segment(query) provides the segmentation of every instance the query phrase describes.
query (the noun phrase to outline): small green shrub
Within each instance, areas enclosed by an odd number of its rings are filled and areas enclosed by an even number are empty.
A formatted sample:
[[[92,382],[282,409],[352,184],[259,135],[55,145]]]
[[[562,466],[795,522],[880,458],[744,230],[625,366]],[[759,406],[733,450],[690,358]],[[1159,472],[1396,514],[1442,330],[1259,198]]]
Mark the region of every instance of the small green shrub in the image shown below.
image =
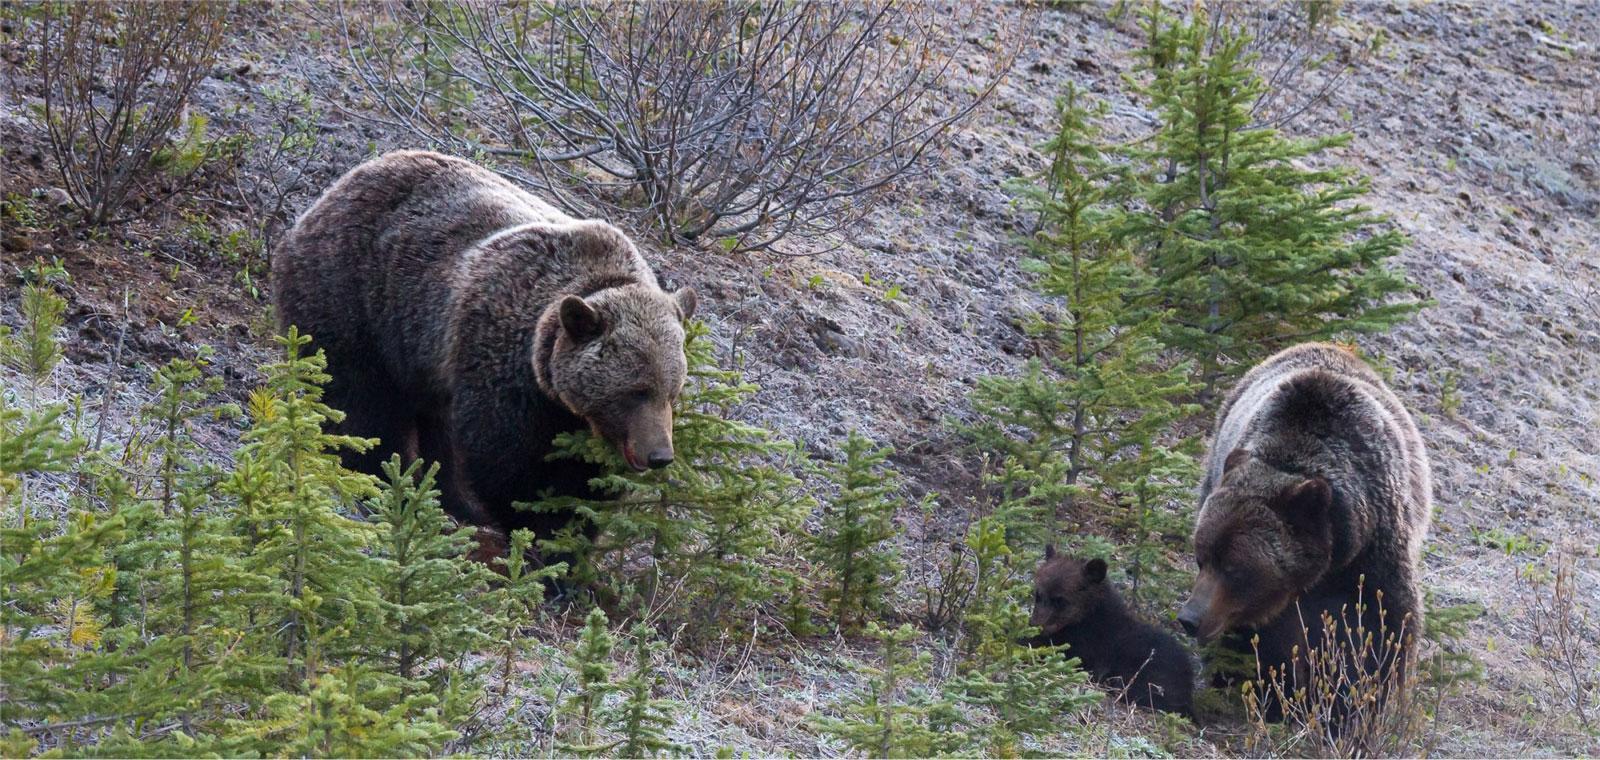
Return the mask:
[[[898,570],[897,557],[883,544],[895,535],[894,515],[899,502],[892,496],[900,486],[897,474],[884,468],[884,464],[893,449],[874,447],[869,440],[853,431],[843,445],[844,461],[828,469],[828,477],[839,489],[837,495],[823,506],[820,531],[814,540],[812,549],[816,563],[831,575],[830,583],[823,590],[823,602],[833,608],[836,624],[842,628],[861,625],[868,614],[880,611],[885,594]]]
[[[704,325],[696,323],[689,330],[686,346],[690,379],[675,411],[674,443],[678,459],[673,466],[641,474],[626,472],[612,446],[586,432],[559,436],[557,456],[607,464],[611,473],[593,482],[612,499],[591,501],[556,497],[529,505],[533,509],[572,510],[598,529],[592,540],[576,525],[541,543],[541,549],[574,558],[572,580],[614,600],[635,595],[648,607],[660,593],[674,591],[670,618],[688,624],[691,635],[723,630],[733,614],[748,614],[786,586],[786,571],[773,559],[782,536],[795,532],[812,506],[795,474],[805,460],[798,449],[761,428],[731,420],[728,412],[756,390],[735,372],[716,368]]]
[[[879,642],[881,665],[864,669],[871,679],[865,692],[837,706],[840,717],[820,716],[813,723],[822,734],[841,740],[847,747],[875,758],[931,757],[956,751],[961,737],[951,729],[956,716],[950,703],[938,699],[915,683],[927,678],[930,656],[912,649],[911,644],[918,636],[908,624],[889,630],[871,621],[866,630],[868,635]]]

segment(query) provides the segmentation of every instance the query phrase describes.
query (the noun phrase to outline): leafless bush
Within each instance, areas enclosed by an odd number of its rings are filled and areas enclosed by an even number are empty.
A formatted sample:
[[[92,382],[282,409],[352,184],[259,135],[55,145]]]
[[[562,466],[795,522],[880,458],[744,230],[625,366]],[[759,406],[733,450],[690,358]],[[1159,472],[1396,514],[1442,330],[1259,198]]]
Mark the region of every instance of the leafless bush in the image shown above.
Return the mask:
[[[148,181],[156,165],[164,161],[185,165],[194,162],[180,150],[163,153],[173,130],[181,126],[190,94],[208,72],[223,37],[227,7],[219,2],[81,3],[52,6],[43,14],[40,70],[43,80],[45,124],[64,188],[90,224],[103,225]]]
[[[263,93],[266,103],[261,110],[271,127],[255,140],[244,159],[252,171],[238,173],[235,178],[236,191],[249,219],[253,220],[263,249],[268,251],[275,245],[277,235],[286,228],[291,220],[290,200],[294,193],[304,188],[312,164],[317,155],[317,138],[315,122],[319,114],[309,93],[297,90],[269,89]]]
[[[944,554],[939,550],[948,545],[948,553],[941,559],[931,560],[935,582],[926,585],[923,590],[925,604],[922,626],[930,631],[940,631],[962,619],[974,590],[974,578],[967,559],[967,551],[965,545],[957,541],[949,543],[937,542],[931,548],[931,552]]]
[[[1570,552],[1564,549],[1558,552],[1554,574],[1549,584],[1532,582],[1529,620],[1533,629],[1534,660],[1547,672],[1554,690],[1572,710],[1580,725],[1588,729],[1592,726],[1595,695],[1600,691],[1600,658],[1596,642],[1600,640],[1600,629],[1575,599],[1579,584],[1574,577],[1573,561]]]
[[[1250,751],[1277,755],[1346,757],[1365,756],[1408,756],[1415,753],[1428,722],[1414,662],[1415,638],[1406,632],[1407,620],[1392,628],[1382,622],[1376,631],[1366,628],[1365,602],[1358,597],[1356,609],[1322,613],[1319,620],[1303,623],[1303,634],[1320,629],[1321,636],[1306,635],[1311,647],[1298,649],[1290,664],[1258,663],[1256,678],[1245,683],[1245,707],[1250,730],[1246,745]],[[1377,620],[1387,621],[1379,595]],[[1268,725],[1281,716],[1282,726]]]
[[[342,6],[339,16],[358,77],[384,108],[388,122],[432,143],[527,161],[537,173],[514,176],[555,194],[575,187],[588,201],[635,214],[675,241],[715,241],[730,250],[768,249],[785,236],[812,237],[848,227],[901,178],[920,168],[946,132],[981,103],[1010,65],[1016,46],[1002,42],[965,90],[956,82],[963,39],[984,15],[978,5],[897,7],[890,3],[760,3],[751,1],[568,3],[447,2],[382,5],[367,19]]]

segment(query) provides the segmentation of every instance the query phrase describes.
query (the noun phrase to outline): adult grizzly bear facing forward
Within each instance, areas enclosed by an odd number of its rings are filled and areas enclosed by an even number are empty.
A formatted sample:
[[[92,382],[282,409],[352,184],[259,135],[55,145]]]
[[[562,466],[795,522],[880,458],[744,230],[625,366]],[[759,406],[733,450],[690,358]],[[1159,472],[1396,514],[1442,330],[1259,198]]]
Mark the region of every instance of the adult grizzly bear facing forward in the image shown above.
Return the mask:
[[[1259,665],[1284,672],[1297,645],[1302,669],[1308,649],[1323,650],[1323,612],[1340,622],[1339,639],[1359,622],[1380,647],[1385,636],[1415,640],[1422,634],[1422,605],[1417,582],[1418,565],[1431,514],[1431,476],[1425,449],[1410,415],[1377,374],[1346,349],[1330,344],[1303,344],[1278,353],[1247,373],[1221,409],[1207,461],[1193,544],[1199,569],[1192,596],[1178,617],[1187,630],[1206,640],[1232,633],[1232,646],[1250,652],[1249,637],[1259,633]],[[1367,657],[1365,672],[1384,676],[1389,666],[1406,662],[1391,649],[1382,663]],[[1281,705],[1268,705],[1273,718]]]
[[[328,404],[347,413],[338,432],[382,439],[374,450],[345,459],[350,468],[375,474],[391,453],[441,462],[440,484],[446,509],[460,521],[507,530],[526,527],[546,536],[568,518],[513,510],[511,502],[532,500],[547,488],[560,495],[588,496],[596,468],[571,461],[546,462],[555,435],[588,428],[614,445],[632,468],[664,467],[673,460],[671,407],[686,377],[683,324],[696,308],[692,290],[665,293],[632,243],[618,229],[598,220],[575,220],[474,163],[430,152],[399,151],[369,161],[343,176],[301,217],[277,250],[272,261],[279,321],[297,327],[325,351],[332,380],[325,391]]]

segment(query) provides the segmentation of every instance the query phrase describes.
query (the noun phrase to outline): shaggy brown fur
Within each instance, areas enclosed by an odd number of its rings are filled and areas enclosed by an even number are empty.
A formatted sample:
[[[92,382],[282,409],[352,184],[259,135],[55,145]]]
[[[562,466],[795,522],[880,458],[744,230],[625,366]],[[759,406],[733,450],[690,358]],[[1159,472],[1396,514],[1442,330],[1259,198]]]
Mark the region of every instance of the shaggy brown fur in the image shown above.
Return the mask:
[[[1418,564],[1431,513],[1431,480],[1426,452],[1410,415],[1377,375],[1347,349],[1329,344],[1305,344],[1282,351],[1248,372],[1222,408],[1207,461],[1194,542],[1199,571],[1192,596],[1178,617],[1185,627],[1206,641],[1229,633],[1234,647],[1250,651],[1245,641],[1259,632],[1262,670],[1289,662],[1292,647],[1321,647],[1321,613],[1355,624],[1358,589],[1367,608],[1359,621],[1374,635],[1420,635],[1422,608],[1417,582]]]
[[[1066,655],[1079,658],[1082,669],[1098,682],[1117,690],[1121,700],[1143,707],[1184,714],[1191,714],[1194,671],[1188,656],[1176,639],[1156,626],[1138,619],[1129,611],[1106,578],[1107,565],[1103,559],[1083,560],[1056,554],[1053,546],[1046,546],[1045,561],[1035,573],[1034,606],[1030,624],[1042,630],[1034,642],[1049,645],[1069,644]]]
[[[545,462],[556,434],[588,428],[614,444],[632,467],[663,466],[673,460],[671,404],[685,380],[682,322],[694,312],[693,291],[663,292],[649,266],[624,234],[602,221],[573,219],[494,174],[467,161],[428,152],[400,151],[369,161],[340,178],[300,219],[275,253],[273,267],[279,321],[313,336],[315,347],[325,351],[331,376],[326,400],[347,414],[339,432],[381,439],[380,447],[346,459],[350,467],[375,474],[392,452],[442,462],[440,483],[447,511],[465,522],[508,530],[526,527],[546,536],[568,518],[513,510],[511,502],[532,500],[545,492],[592,497],[588,484],[597,468],[569,461]]]

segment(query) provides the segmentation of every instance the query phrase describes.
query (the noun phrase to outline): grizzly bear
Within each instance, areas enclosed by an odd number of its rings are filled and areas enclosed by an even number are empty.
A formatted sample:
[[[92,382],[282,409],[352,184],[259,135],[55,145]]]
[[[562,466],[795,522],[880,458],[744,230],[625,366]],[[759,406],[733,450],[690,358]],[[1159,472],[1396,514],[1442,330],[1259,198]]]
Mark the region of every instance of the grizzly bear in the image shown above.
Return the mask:
[[[373,474],[392,453],[439,462],[441,496],[448,512],[463,522],[505,531],[526,528],[543,537],[569,522],[570,515],[515,510],[511,504],[549,494],[593,498],[589,481],[603,473],[598,467],[574,461],[546,461],[558,433],[588,430],[608,441],[634,470],[663,467],[674,461],[672,407],[686,379],[683,324],[694,313],[694,291],[663,292],[653,271],[627,237],[604,221],[575,219],[472,162],[429,152],[399,150],[365,162],[337,181],[301,216],[276,251],[272,263],[281,326],[297,325],[326,355],[330,379],[324,399],[345,414],[337,432],[380,439],[377,448],[345,455],[348,467]]]
[[[1187,715],[1192,713],[1193,667],[1184,649],[1169,633],[1132,615],[1106,577],[1107,563],[1101,559],[1083,560],[1057,554],[1053,545],[1046,547],[1044,563],[1037,569],[1034,586],[1034,607],[1029,624],[1042,630],[1030,643],[1050,646],[1069,645],[1065,655],[1079,658],[1080,667],[1096,681],[1118,691],[1119,699],[1138,706]]]
[[[1417,580],[1418,565],[1431,514],[1431,476],[1425,449],[1411,417],[1380,377],[1350,351],[1330,343],[1296,345],[1271,357],[1247,373],[1227,399],[1218,418],[1205,466],[1200,509],[1193,537],[1198,573],[1192,595],[1178,616],[1184,628],[1204,641],[1220,641],[1228,648],[1255,654],[1262,674],[1270,668],[1304,679],[1307,652],[1329,652],[1359,627],[1380,646],[1387,638],[1404,649],[1375,647],[1360,658],[1345,645],[1345,661],[1382,680],[1401,674],[1423,621]],[[1336,623],[1338,642],[1325,641],[1323,614]],[[1282,705],[1268,704],[1268,717],[1281,718]]]

